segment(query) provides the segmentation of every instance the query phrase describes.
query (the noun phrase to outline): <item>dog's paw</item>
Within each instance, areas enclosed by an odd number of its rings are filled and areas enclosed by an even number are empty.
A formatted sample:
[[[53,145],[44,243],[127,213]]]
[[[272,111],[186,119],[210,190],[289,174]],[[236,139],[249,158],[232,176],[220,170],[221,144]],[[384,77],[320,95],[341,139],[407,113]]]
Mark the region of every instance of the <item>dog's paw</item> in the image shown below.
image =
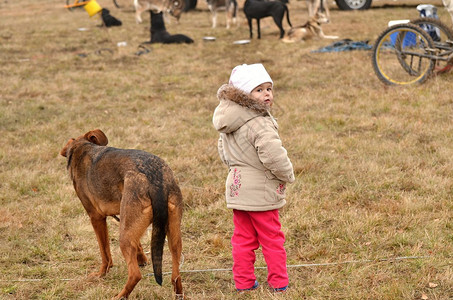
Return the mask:
[[[108,272],[112,266],[107,267],[109,268],[101,268],[101,270],[97,272],[93,272],[88,275],[89,278],[101,278],[105,276]]]
[[[88,274],[86,278],[85,277],[86,282],[92,283],[94,284],[98,284],[102,282],[103,282],[105,276],[102,275],[101,277],[98,272],[95,272]]]
[[[285,43],[295,43],[295,41],[294,40],[282,38],[281,41]]]
[[[148,260],[146,256],[143,252],[137,254],[137,260],[138,264],[140,267],[144,267],[144,266],[148,265]]]
[[[88,278],[93,279],[100,278],[106,275],[104,274],[106,273],[102,274],[99,272],[93,272],[89,274],[88,277]]]

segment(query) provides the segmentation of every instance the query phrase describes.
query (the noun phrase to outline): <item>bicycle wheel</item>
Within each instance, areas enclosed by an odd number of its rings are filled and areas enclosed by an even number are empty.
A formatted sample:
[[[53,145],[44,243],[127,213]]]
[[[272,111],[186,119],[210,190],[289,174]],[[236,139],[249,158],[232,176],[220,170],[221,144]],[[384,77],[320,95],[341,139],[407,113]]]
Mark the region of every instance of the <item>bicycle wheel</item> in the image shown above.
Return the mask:
[[[432,18],[419,18],[411,21],[411,23],[419,26],[429,34],[433,40],[435,46],[438,51],[438,57],[445,57],[450,54],[452,50],[453,34],[453,30],[449,26],[442,22],[438,19]],[[448,62],[445,60],[436,60],[435,65],[435,69],[440,70],[444,69],[448,66]],[[450,43],[446,42],[450,40]]]
[[[397,84],[401,85],[424,82],[430,75],[434,67],[434,62],[432,59],[431,51],[434,47],[434,43],[430,36],[417,25],[409,24],[399,24],[388,28],[380,34],[375,43],[372,50],[372,62],[373,68],[378,78],[385,84]]]

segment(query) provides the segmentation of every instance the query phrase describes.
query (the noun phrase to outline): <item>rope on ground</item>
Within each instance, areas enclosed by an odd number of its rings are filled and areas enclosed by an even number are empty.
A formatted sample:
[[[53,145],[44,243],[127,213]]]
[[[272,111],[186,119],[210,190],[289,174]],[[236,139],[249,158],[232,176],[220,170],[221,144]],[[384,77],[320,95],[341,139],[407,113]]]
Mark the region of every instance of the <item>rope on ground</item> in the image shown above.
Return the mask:
[[[341,262],[319,263],[305,264],[291,265],[287,265],[287,268],[310,267],[327,266],[339,265],[364,263],[377,262],[383,262],[387,261],[389,262],[405,260],[414,259],[426,259],[431,257],[429,256],[403,256],[405,257],[385,258],[378,259],[372,260],[373,259],[363,260],[354,260]],[[228,271],[231,272],[233,268],[220,268],[218,269],[209,269],[187,270],[180,270],[180,273],[191,273],[212,272],[224,272]],[[163,272],[162,275],[170,275],[172,272]],[[255,269],[267,269],[267,267],[255,267]],[[152,276],[155,274],[153,273],[143,275],[146,276]]]
[[[405,256],[401,257],[387,258],[360,260],[353,260],[340,262],[320,263],[305,264],[291,265],[287,265],[287,268],[310,267],[329,266],[349,264],[354,264],[376,262],[393,262],[412,259],[426,259],[431,257],[429,256]],[[180,273],[191,273],[214,272],[231,272],[233,268],[220,268],[216,269],[210,269],[180,270]],[[0,280],[0,282],[38,282],[48,280],[73,281],[77,279],[57,279],[49,278],[41,279],[18,279],[4,280]],[[172,272],[163,272],[162,275],[170,275]],[[267,269],[267,267],[255,267],[255,269]],[[148,273],[143,276],[153,276],[153,273]]]

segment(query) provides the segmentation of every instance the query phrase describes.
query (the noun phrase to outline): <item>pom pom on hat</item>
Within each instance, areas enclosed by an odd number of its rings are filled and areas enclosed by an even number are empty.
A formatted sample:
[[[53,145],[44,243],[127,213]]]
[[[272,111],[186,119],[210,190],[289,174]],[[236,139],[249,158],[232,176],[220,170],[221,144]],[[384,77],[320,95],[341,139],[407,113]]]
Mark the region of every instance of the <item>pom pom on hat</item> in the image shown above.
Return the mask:
[[[268,82],[273,83],[271,78],[262,64],[250,64],[252,65],[242,64],[244,65],[239,65],[234,68],[230,76],[229,83],[235,87],[247,93],[251,93],[252,90],[259,85]]]

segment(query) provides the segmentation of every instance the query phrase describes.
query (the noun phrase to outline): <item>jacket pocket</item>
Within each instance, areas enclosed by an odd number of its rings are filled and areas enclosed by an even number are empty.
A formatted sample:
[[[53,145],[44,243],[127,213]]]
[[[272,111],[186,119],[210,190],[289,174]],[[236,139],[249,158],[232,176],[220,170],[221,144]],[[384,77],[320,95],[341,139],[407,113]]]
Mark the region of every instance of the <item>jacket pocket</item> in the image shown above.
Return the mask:
[[[270,172],[269,172],[273,179],[269,178],[268,179],[268,174],[266,174],[265,191],[265,196],[266,202],[276,205],[285,199],[285,192],[286,184],[278,179]]]

